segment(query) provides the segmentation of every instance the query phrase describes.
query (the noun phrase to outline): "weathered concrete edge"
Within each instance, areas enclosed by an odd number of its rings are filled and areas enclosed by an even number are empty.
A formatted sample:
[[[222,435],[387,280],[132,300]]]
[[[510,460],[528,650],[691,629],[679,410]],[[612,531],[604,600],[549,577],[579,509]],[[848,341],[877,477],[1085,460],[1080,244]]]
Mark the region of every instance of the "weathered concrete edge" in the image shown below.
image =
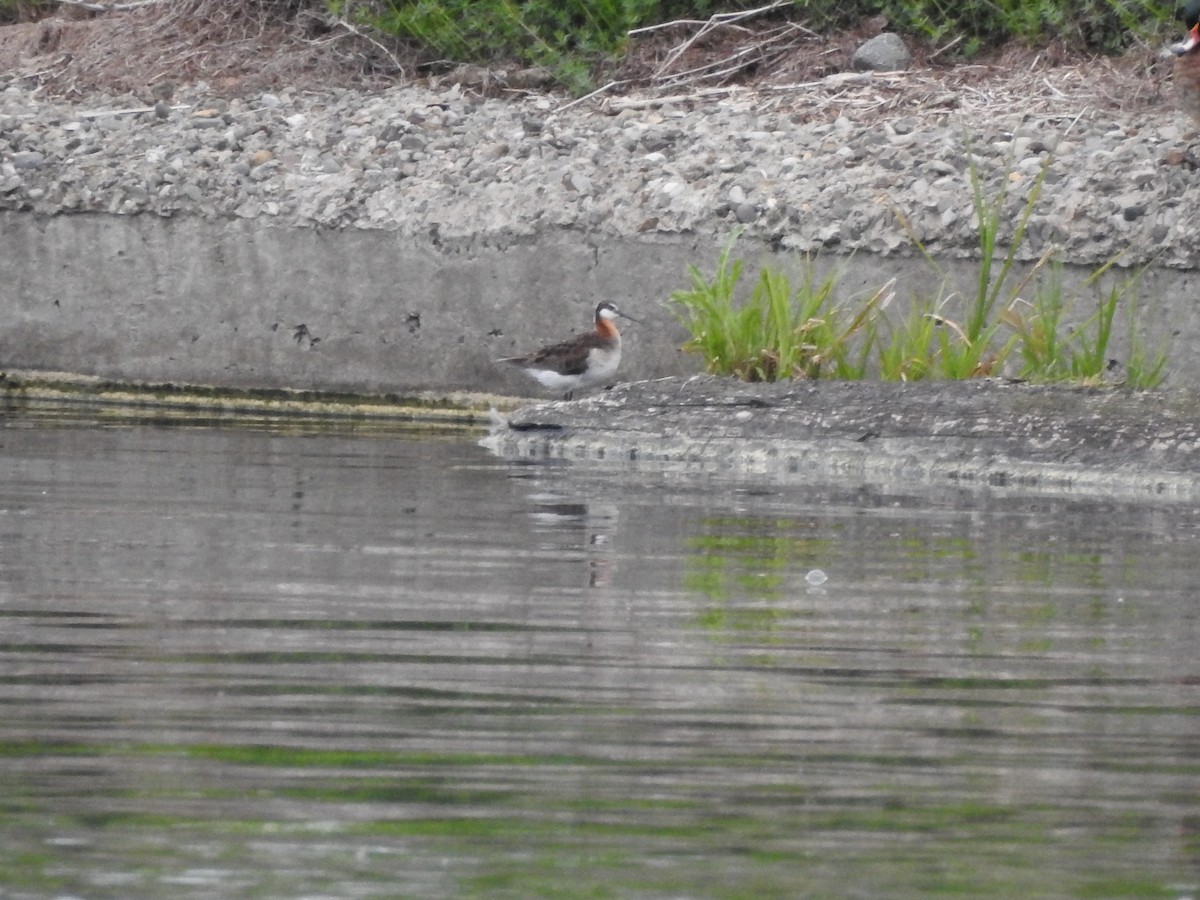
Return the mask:
[[[560,459],[586,466],[620,466],[686,476],[711,476],[789,484],[831,484],[901,488],[961,487],[1012,495],[1043,495],[1125,501],[1200,501],[1200,469],[1196,465],[1198,416],[1195,396],[977,382],[935,382],[921,386],[855,382],[753,385],[701,376],[625,385],[582,402],[538,404],[517,409],[480,442],[498,455],[513,459]]]
[[[480,443],[504,458],[530,460],[560,459],[589,464],[633,466],[636,470],[769,481],[780,485],[833,484],[923,488],[932,486],[982,489],[1014,495],[1043,495],[1127,501],[1200,501],[1200,478],[1166,471],[1074,466],[998,458],[985,461],[945,452],[935,459],[923,458],[929,447],[913,441],[883,441],[867,446],[816,440],[793,440],[663,438],[648,432],[515,431],[498,425]]]

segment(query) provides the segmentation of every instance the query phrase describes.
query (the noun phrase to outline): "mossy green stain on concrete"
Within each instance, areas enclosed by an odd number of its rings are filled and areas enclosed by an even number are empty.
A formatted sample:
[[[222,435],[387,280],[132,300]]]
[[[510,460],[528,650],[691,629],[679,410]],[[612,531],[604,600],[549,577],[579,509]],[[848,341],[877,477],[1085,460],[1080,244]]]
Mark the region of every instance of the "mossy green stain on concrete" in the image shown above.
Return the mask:
[[[245,389],[188,384],[161,383],[147,384],[123,383],[68,374],[0,373],[0,403],[9,410],[51,416],[56,412],[101,420],[118,419],[159,424],[233,424],[256,417],[271,417],[279,426],[321,423],[369,423],[376,427],[389,423],[474,427],[486,424],[490,409],[505,410],[514,408],[519,401],[513,398],[466,392],[431,392],[377,395],[269,388]]]

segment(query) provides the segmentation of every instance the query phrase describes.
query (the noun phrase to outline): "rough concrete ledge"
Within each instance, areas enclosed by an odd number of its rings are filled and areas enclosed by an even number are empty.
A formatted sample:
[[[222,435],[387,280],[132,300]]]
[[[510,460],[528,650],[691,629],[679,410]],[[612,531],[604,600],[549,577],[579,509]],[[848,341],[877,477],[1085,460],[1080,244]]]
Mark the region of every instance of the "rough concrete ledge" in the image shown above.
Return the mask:
[[[748,385],[707,376],[630,383],[583,401],[541,404],[517,409],[482,442],[504,458],[560,458],[588,464],[624,464],[670,472],[756,478],[785,483],[957,485],[1015,493],[1071,495],[1117,499],[1200,500],[1200,400],[1192,395],[1025,385],[996,380],[926,383],[918,385],[842,382]]]

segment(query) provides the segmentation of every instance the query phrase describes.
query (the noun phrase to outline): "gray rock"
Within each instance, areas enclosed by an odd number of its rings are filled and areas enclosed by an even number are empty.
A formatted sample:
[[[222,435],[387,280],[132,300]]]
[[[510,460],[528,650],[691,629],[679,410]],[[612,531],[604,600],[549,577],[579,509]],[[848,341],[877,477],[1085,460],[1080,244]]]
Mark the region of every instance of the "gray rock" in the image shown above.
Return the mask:
[[[538,66],[517,70],[508,74],[506,81],[507,85],[512,88],[522,90],[549,89],[555,84],[556,79],[552,71],[548,68]]]
[[[425,136],[418,132],[410,132],[403,135],[398,142],[401,148],[409,150],[424,150],[428,146],[428,142]]]
[[[888,32],[880,34],[861,45],[854,53],[851,62],[854,69],[860,71],[895,71],[907,69],[911,62],[911,54],[903,40],[898,34]]]
[[[749,224],[755,221],[758,216],[758,210],[754,205],[747,203],[740,203],[734,209],[734,213],[739,223],[745,224]]]
[[[1122,212],[1123,218],[1127,221],[1133,221],[1142,217],[1147,213],[1147,209],[1145,205],[1137,202],[1129,202],[1123,205]]]
[[[496,160],[503,158],[509,154],[510,150],[510,145],[506,142],[495,142],[481,145],[477,148],[476,153],[479,158],[484,159]]]
[[[45,164],[45,154],[35,151],[19,151],[13,154],[11,161],[13,168],[20,170],[28,170],[39,169]]]
[[[567,190],[583,194],[590,194],[592,191],[592,183],[590,178],[584,174],[578,173],[567,173],[563,178],[563,185]]]
[[[671,130],[656,129],[647,132],[642,136],[641,141],[642,147],[648,152],[662,151],[675,143],[679,136],[678,132]]]

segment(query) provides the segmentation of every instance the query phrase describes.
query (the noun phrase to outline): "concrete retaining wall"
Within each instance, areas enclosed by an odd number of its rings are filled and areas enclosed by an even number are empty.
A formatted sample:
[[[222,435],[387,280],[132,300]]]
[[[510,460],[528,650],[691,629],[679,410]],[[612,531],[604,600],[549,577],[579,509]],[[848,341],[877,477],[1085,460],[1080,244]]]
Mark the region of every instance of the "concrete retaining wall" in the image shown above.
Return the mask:
[[[493,365],[493,360],[587,328],[593,305],[611,297],[645,324],[628,326],[623,381],[695,372],[700,362],[677,351],[685,335],[663,302],[671,291],[688,285],[687,265],[711,272],[721,243],[713,238],[658,234],[620,240],[593,240],[578,231],[553,232],[514,244],[418,242],[383,231],[269,227],[258,221],[91,214],[53,216],[0,212],[0,264],[0,368],[67,371],[121,381],[191,383],[235,387],[283,387],[375,393],[455,389],[544,394],[518,373]],[[1152,341],[1172,332],[1171,385],[1200,386],[1200,367],[1188,351],[1200,341],[1195,273],[1161,269],[1145,273],[1139,291],[1146,317],[1154,322]],[[900,299],[937,291],[938,278],[921,258],[859,256],[823,260],[844,268],[843,291],[869,291],[895,275]],[[966,291],[972,288],[975,266],[953,261],[946,266]],[[769,254],[768,248],[745,241],[738,249],[753,264]],[[1068,280],[1077,281],[1087,273],[1068,270]]]

